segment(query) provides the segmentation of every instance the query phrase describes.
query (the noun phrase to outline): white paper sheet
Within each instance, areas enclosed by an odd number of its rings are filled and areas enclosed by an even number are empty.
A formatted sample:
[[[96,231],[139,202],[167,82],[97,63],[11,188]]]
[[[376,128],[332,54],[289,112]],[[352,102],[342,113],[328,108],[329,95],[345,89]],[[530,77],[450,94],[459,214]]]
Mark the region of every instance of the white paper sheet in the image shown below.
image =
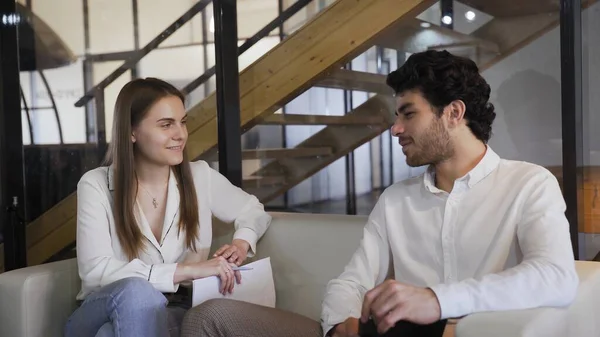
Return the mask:
[[[193,286],[192,305],[196,306],[210,299],[225,298],[237,300],[270,307],[275,307],[275,291],[270,260],[269,257],[244,265],[244,267],[252,268],[252,270],[241,270],[240,272],[242,277],[241,284],[235,283],[233,293],[224,295],[219,292],[220,279],[215,276],[199,279],[193,281]]]

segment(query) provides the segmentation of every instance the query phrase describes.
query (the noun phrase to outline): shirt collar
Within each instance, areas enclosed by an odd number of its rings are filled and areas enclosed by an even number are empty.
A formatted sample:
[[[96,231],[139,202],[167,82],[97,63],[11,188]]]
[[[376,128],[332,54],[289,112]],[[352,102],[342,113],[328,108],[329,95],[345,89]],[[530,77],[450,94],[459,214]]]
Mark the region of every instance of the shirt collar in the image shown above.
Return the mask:
[[[108,188],[110,192],[114,191],[114,168],[112,164],[108,167],[107,172],[107,176]],[[169,187],[170,189],[171,185],[178,187],[178,183],[176,178],[175,177],[173,168],[171,168],[171,173],[169,177]]]
[[[495,170],[500,162],[500,157],[493,151],[489,145],[486,148],[486,152],[484,156],[476,166],[464,176],[456,180],[459,181],[463,181],[467,183],[468,188],[471,188],[486,177]],[[424,175],[424,184],[427,189],[428,190],[433,193],[438,193],[442,191],[435,186],[435,172],[433,166],[429,166]]]

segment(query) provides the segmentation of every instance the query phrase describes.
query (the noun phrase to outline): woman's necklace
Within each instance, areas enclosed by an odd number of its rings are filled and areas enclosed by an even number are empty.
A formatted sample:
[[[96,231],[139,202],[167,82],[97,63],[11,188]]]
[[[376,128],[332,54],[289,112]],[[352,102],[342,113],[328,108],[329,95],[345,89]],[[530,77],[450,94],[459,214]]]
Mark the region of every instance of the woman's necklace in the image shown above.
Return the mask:
[[[152,199],[152,203],[154,207],[154,209],[157,209],[158,205],[158,203],[156,199],[142,184],[138,182],[139,184],[146,192]]]

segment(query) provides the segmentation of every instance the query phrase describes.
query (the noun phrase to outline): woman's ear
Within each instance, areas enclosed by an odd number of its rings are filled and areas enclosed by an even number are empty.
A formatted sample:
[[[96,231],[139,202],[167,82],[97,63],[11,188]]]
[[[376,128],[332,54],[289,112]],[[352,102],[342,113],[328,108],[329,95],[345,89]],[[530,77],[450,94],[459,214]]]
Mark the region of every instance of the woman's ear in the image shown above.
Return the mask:
[[[133,132],[132,131],[131,138],[132,143],[135,143],[136,141],[135,133]]]

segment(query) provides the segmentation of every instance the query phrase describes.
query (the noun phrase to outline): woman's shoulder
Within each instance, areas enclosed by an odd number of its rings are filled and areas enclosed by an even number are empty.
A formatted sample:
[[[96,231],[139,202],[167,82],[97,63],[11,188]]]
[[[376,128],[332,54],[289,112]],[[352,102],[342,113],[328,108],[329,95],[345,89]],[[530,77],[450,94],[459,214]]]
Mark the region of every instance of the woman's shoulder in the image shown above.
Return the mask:
[[[109,167],[105,166],[101,166],[88,171],[82,175],[79,181],[78,185],[89,184],[95,186],[102,186],[107,185],[111,177],[109,177],[110,171]]]
[[[191,161],[190,163],[190,167],[191,171],[194,176],[194,178],[198,177],[202,177],[206,175],[212,169],[208,163],[206,161],[202,160],[199,160],[195,161]]]

